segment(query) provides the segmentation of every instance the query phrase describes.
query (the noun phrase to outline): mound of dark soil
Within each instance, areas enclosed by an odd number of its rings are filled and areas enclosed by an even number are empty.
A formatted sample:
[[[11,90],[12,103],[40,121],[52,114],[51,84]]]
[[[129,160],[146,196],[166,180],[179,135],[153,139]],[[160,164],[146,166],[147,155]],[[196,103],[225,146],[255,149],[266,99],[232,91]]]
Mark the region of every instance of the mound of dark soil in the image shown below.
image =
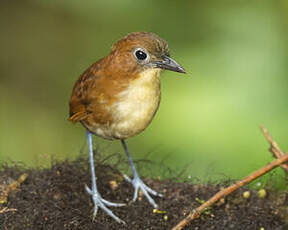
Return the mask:
[[[169,181],[164,181],[145,179],[146,183],[155,190],[163,193],[165,198],[156,198],[160,211],[155,211],[149,203],[143,198],[134,203],[129,202],[133,194],[133,187],[126,182],[118,171],[106,165],[96,165],[97,184],[104,199],[115,202],[127,202],[127,206],[119,208],[112,208],[113,212],[127,223],[127,225],[118,224],[100,209],[94,222],[92,220],[93,204],[91,198],[84,189],[85,184],[90,185],[90,173],[86,159],[79,159],[75,161],[56,163],[49,169],[27,169],[17,166],[10,167],[2,166],[0,170],[0,193],[11,181],[16,179],[24,172],[28,173],[28,178],[14,191],[10,192],[6,203],[0,205],[0,229],[62,229],[75,229],[79,230],[90,229],[106,230],[133,229],[170,229],[183,218],[192,209],[200,205],[201,201],[206,200],[220,189],[220,185],[199,185]],[[237,191],[232,195],[222,200],[204,213],[185,229],[202,230],[232,229],[257,230],[280,230],[288,229],[287,221],[288,211],[288,193],[277,194],[267,191],[268,196],[260,199],[255,191],[250,191],[251,195],[248,199],[243,198],[243,192],[248,190],[243,188]],[[2,211],[6,207],[17,210],[13,211]]]

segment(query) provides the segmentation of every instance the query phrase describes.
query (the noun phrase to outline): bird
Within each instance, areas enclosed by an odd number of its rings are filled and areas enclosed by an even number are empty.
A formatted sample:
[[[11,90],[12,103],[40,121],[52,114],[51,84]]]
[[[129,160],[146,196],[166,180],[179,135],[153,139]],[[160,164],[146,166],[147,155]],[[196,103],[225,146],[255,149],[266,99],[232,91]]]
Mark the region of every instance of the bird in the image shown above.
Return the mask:
[[[139,189],[154,208],[158,207],[150,194],[161,197],[162,195],[149,187],[143,182],[138,173],[132,159],[126,143],[126,139],[135,136],[144,130],[151,122],[158,109],[161,97],[160,78],[160,73],[164,70],[168,70],[181,73],[186,73],[183,67],[171,58],[167,42],[154,33],[150,32],[132,32],[122,38],[113,45],[110,54],[92,64],[79,78],[76,82],[73,88],[69,103],[69,120],[74,123],[79,122],[85,127],[87,140],[89,149],[89,156],[92,184],[90,189],[86,184],[86,190],[92,197],[94,205],[93,220],[99,208],[105,212],[119,223],[126,223],[113,213],[108,207],[120,207],[126,205],[123,203],[112,203],[102,198],[97,188],[94,161],[93,151],[92,134],[108,140],[120,140],[126,154],[133,173],[133,180],[124,174],[125,180],[132,184],[134,188],[133,202],[137,200]]]

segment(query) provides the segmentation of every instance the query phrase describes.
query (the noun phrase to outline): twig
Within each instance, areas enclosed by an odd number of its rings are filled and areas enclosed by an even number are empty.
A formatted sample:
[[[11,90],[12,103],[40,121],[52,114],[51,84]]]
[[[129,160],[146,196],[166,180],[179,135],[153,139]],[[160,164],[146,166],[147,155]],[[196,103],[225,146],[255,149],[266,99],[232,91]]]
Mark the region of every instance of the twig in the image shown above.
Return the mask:
[[[28,176],[28,174],[26,173],[22,173],[24,174],[20,175],[18,179],[10,184],[8,186],[2,193],[0,197],[0,204],[6,203],[7,201],[8,194],[12,191],[16,189],[20,186],[20,184],[24,182]]]
[[[252,173],[247,177],[245,179],[241,180],[230,186],[222,190],[217,193],[211,198],[203,204],[194,210],[184,219],[171,230],[179,230],[183,228],[185,226],[192,220],[198,218],[203,211],[208,207],[215,203],[216,202],[221,198],[228,195],[239,188],[252,181],[282,164],[282,163],[287,162],[288,162],[288,154],[285,155],[275,160],[264,167]]]
[[[277,143],[273,140],[271,136],[265,128],[261,125],[260,127],[263,132],[263,133],[267,140],[270,144],[270,146],[269,150],[273,155],[275,158],[279,158],[284,155],[286,154],[278,147]],[[280,165],[285,172],[288,173],[288,164],[286,163],[287,164],[282,164]]]
[[[0,214],[2,214],[6,212],[12,211],[13,212],[17,211],[17,209],[13,208],[4,207],[4,208],[0,210]]]
[[[203,204],[197,208],[195,209],[186,217],[175,226],[171,229],[174,230],[180,230],[187,225],[194,219],[198,218],[205,209],[210,206],[216,202],[221,198],[228,195],[239,188],[247,184],[275,168],[281,165],[282,167],[283,163],[284,163],[288,162],[288,154],[284,154],[275,160],[264,167],[252,173],[248,176],[242,180],[241,180],[230,186],[222,190],[217,193]],[[282,152],[274,141],[268,133],[267,130],[262,127],[261,127],[267,140],[271,143],[271,151],[277,151],[279,154],[279,149],[281,153]]]

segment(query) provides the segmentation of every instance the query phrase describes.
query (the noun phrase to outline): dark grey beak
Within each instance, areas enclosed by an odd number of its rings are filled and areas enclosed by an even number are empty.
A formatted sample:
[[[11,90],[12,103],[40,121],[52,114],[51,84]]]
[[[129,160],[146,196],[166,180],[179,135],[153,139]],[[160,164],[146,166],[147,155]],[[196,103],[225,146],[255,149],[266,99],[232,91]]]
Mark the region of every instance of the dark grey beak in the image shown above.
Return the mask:
[[[171,58],[167,56],[163,56],[161,61],[156,61],[155,64],[157,68],[165,69],[168,70],[181,73],[186,73],[186,72],[182,66],[181,66],[175,61]]]

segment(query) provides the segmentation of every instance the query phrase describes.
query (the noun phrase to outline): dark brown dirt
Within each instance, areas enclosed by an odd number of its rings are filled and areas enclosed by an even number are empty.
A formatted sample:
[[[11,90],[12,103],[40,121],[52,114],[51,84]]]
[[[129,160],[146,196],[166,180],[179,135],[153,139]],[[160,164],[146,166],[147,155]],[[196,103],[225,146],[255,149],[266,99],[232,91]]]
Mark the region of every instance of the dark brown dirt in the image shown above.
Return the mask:
[[[179,183],[167,180],[163,181],[148,179],[144,181],[154,189],[163,193],[165,198],[155,198],[162,212],[154,213],[152,207],[144,198],[134,203],[129,202],[133,193],[133,187],[124,181],[118,171],[106,165],[97,165],[96,172],[98,179],[97,183],[102,196],[109,201],[120,202],[127,202],[128,206],[119,208],[112,208],[113,212],[128,224],[122,225],[117,223],[100,210],[94,222],[92,220],[93,203],[90,197],[83,188],[85,184],[90,184],[90,173],[88,167],[88,161],[84,158],[71,162],[54,163],[50,169],[28,169],[18,166],[2,166],[0,170],[0,183],[3,189],[5,183],[17,179],[24,171],[30,175],[16,190],[9,193],[8,202],[0,206],[0,211],[4,207],[13,208],[18,211],[11,211],[0,214],[0,229],[54,229],[75,229],[79,230],[94,229],[102,230],[137,229],[158,229],[170,229],[177,223],[193,208],[199,206],[202,200],[206,200],[219,190],[220,185],[198,185],[186,183]],[[288,211],[288,193],[277,194],[267,191],[268,195],[264,198],[259,198],[256,191],[252,191],[249,199],[243,199],[243,192],[249,189],[242,188],[209,209],[198,219],[185,229],[204,230],[232,229],[237,230],[281,230],[288,229],[287,221]]]

